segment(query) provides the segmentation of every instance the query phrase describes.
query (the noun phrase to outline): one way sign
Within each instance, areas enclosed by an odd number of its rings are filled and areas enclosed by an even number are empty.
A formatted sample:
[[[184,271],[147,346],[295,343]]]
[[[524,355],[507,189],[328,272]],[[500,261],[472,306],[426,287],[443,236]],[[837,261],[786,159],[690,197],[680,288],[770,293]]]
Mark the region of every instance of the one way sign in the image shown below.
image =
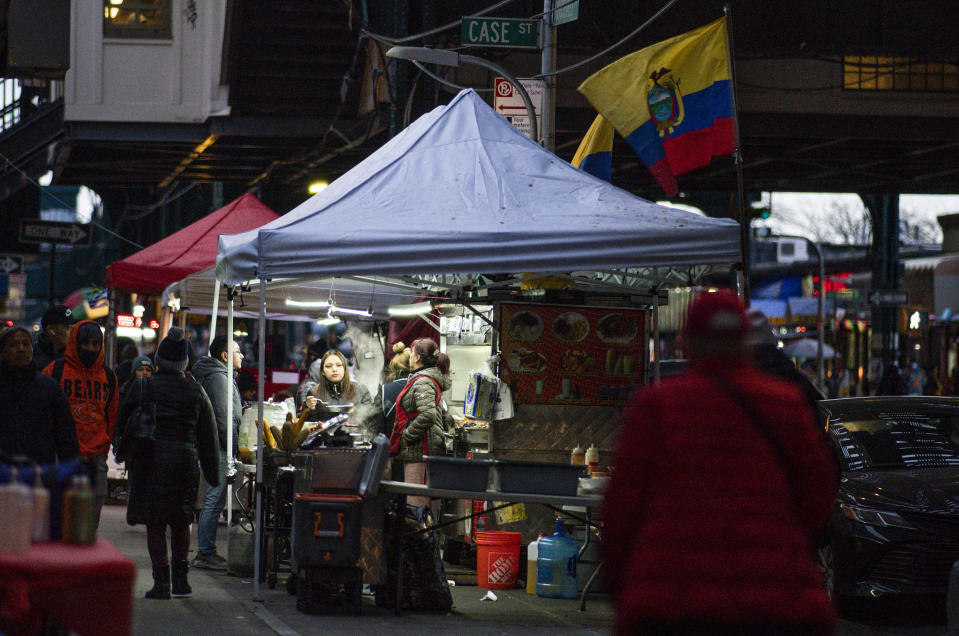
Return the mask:
[[[18,274],[23,272],[23,259],[21,256],[17,256],[5,254],[0,254],[0,274]]]
[[[875,306],[899,306],[909,304],[908,291],[904,290],[874,290],[868,294],[869,303]]]
[[[46,243],[63,244],[87,247],[91,244],[92,233],[90,224],[83,224],[67,222],[48,221],[40,219],[20,219],[20,241],[24,243]]]

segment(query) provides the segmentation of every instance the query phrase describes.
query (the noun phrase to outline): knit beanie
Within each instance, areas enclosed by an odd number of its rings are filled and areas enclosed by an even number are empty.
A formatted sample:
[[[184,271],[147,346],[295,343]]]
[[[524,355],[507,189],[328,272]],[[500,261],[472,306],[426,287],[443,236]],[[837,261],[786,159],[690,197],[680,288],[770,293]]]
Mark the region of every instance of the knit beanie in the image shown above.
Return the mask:
[[[155,368],[153,360],[149,356],[145,355],[140,355],[134,359],[131,364],[131,372],[135,373],[137,369],[143,366],[149,367],[152,372]]]
[[[163,368],[182,372],[186,370],[188,363],[188,344],[184,337],[183,330],[178,327],[172,327],[165,338],[161,342],[156,352],[155,357],[156,364],[158,368]]]
[[[32,335],[29,330],[22,326],[12,326],[4,328],[0,332],[0,350],[3,347],[7,339],[11,335],[16,332],[21,331],[27,334],[28,338],[32,339]]]

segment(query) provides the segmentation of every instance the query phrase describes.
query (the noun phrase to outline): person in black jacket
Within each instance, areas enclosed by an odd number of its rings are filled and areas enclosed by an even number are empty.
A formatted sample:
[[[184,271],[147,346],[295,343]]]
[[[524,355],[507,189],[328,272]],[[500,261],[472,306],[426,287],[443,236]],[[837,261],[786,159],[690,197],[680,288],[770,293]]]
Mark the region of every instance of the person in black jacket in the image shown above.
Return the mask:
[[[121,385],[118,391],[120,404],[125,400],[131,386],[135,385],[137,379],[144,377],[151,377],[154,373],[156,369],[153,361],[148,355],[140,355],[131,361],[128,371],[128,378]]]
[[[23,455],[40,464],[50,464],[75,458],[80,454],[75,423],[67,398],[54,379],[37,371],[33,361],[33,347],[29,331],[22,327],[9,327],[0,332],[0,452],[8,456]]]
[[[226,571],[227,561],[217,553],[216,544],[217,522],[226,502],[227,469],[228,459],[234,457],[237,449],[238,432],[242,417],[242,406],[235,378],[236,369],[240,368],[243,357],[238,344],[224,335],[215,337],[209,348],[209,355],[198,359],[192,367],[192,374],[204,389],[213,407],[218,429],[220,483],[216,486],[207,483],[202,507],[197,524],[198,550],[191,566],[198,568]],[[234,452],[230,452],[227,447],[227,426],[232,426]],[[232,421],[227,420],[228,405],[227,400],[232,400]],[[228,374],[231,351],[233,356],[233,375]]]
[[[153,451],[126,460],[129,473],[128,525],[145,524],[147,528],[147,542],[153,569],[154,585],[145,598],[166,599],[171,596],[171,564],[167,551],[166,528],[171,528],[170,547],[172,555],[172,595],[189,595],[192,591],[187,578],[190,541],[190,525],[194,520],[194,508],[199,481],[198,459],[205,480],[214,486],[219,485],[217,429],[212,404],[200,385],[184,376],[188,358],[188,344],[181,329],[174,326],[158,347],[155,359],[158,374],[144,380],[143,402],[154,402],[156,410],[155,445]],[[131,389],[118,413],[118,436],[123,436],[133,409],[141,403],[140,391]]]
[[[747,317],[749,321],[749,331],[747,335],[747,341],[750,347],[752,358],[757,367],[766,372],[797,384],[801,389],[806,400],[815,413],[819,414],[818,401],[826,398],[823,394],[810,380],[807,375],[798,370],[790,359],[778,348],[778,344],[770,323],[761,310],[752,307],[747,310]]]
[[[76,321],[70,309],[63,305],[53,305],[44,312],[41,321],[41,331],[36,340],[33,350],[33,360],[35,368],[41,371],[51,362],[57,358],[63,357],[70,334],[71,328]]]

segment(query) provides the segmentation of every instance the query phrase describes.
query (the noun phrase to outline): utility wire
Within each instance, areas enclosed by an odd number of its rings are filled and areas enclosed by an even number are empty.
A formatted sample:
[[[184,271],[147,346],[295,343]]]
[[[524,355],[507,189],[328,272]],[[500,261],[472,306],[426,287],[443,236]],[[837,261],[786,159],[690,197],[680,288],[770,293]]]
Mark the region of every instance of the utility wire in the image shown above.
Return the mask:
[[[111,229],[95,221],[91,216],[90,223],[111,235],[130,244],[139,249],[143,249],[143,246],[115,232]],[[4,154],[0,152],[0,159],[3,159],[9,166],[15,170],[28,181],[39,188],[44,187],[31,177]],[[67,209],[73,209],[75,205],[68,204],[59,198],[48,189],[45,194],[62,205]]]
[[[411,60],[414,65],[421,71],[428,76],[439,83],[458,90],[463,90],[469,87],[459,85],[444,79],[430,71],[426,68],[424,64],[416,60]],[[494,88],[473,88],[474,91],[479,92],[492,92]]]
[[[567,0],[556,6],[554,6],[550,12],[544,11],[533,15],[528,19],[538,19],[544,17],[548,13],[554,13],[564,8],[576,3],[580,0]]]
[[[201,184],[198,182],[192,182],[183,187],[179,192],[175,192],[173,188],[158,201],[152,204],[144,205],[127,204],[126,207],[132,210],[141,210],[138,214],[132,215],[124,220],[135,221],[146,217],[165,205],[180,198]]]
[[[424,32],[398,38],[394,38],[374,33],[365,28],[361,28],[361,33],[373,38],[395,45],[416,40],[454,28],[458,28],[461,24],[461,20],[457,20]],[[482,16],[505,5],[510,4],[514,0],[502,0],[494,4],[471,15]]]
[[[557,75],[579,68],[605,55],[621,45],[631,39],[647,27],[680,0],[671,0],[647,20],[633,31],[615,43],[604,50],[586,59],[564,68],[547,73],[543,73],[531,76],[534,78],[540,78]]]

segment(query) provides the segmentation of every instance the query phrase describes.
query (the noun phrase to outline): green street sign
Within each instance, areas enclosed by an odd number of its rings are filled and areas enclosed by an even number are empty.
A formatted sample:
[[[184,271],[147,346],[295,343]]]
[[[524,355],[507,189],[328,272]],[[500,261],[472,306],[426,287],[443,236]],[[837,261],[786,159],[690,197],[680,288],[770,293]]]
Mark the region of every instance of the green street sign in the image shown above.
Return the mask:
[[[557,0],[556,8],[552,11],[552,21],[553,25],[560,25],[574,21],[578,19],[579,4],[579,0]]]
[[[539,47],[538,26],[540,21],[525,19],[474,17],[463,17],[461,21],[461,44],[469,45],[495,47],[526,48],[534,49]]]

